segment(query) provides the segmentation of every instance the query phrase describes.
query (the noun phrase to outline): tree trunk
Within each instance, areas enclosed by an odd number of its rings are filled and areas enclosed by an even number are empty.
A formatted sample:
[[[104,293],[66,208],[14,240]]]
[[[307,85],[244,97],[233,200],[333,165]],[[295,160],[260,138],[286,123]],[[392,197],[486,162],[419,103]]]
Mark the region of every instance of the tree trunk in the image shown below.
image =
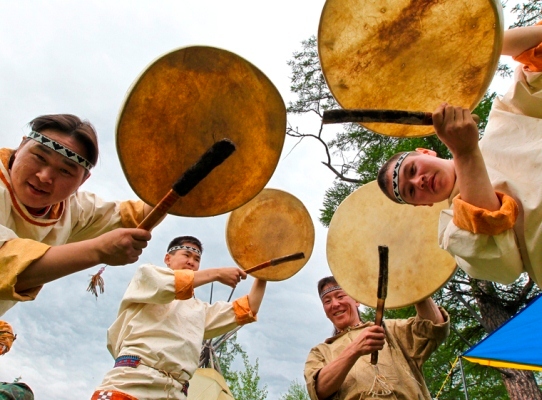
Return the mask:
[[[500,299],[494,285],[490,282],[486,281],[473,281],[473,294],[479,307],[482,318],[489,330],[492,332],[513,316],[518,310],[513,310],[507,311],[504,306],[502,298]],[[538,386],[532,371],[509,369],[498,369],[501,374],[504,384],[509,394],[511,400],[542,400],[542,392]]]
[[[542,400],[542,393],[536,382],[533,372],[524,370],[508,369],[499,369],[503,378],[503,382],[509,394],[511,400]]]

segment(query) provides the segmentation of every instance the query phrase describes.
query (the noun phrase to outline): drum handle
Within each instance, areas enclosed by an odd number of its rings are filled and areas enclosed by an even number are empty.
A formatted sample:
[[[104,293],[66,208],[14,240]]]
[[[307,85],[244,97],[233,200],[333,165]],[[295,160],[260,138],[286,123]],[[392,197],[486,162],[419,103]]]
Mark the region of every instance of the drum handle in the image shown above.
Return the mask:
[[[186,170],[183,174],[173,185],[171,190],[167,193],[138,226],[138,228],[144,229],[150,231],[166,214],[179,198],[186,195],[214,169],[228,158],[235,150],[235,145],[230,139],[222,139],[214,144],[206,151],[198,161]]]
[[[323,124],[345,123],[392,123],[408,125],[433,125],[432,112],[393,110],[361,109],[336,109],[324,111],[322,121]],[[481,121],[478,115],[472,114],[474,120],[477,124]]]
[[[377,294],[377,304],[375,320],[375,325],[382,326],[382,323],[384,315],[384,308],[385,300],[387,296],[388,276],[388,246],[378,246],[379,256],[379,272]],[[378,351],[374,351],[376,352],[371,353],[371,364],[376,365],[378,361]]]
[[[175,182],[170,190],[150,212],[137,227],[149,231],[162,219],[179,198],[186,195],[216,167],[226,160],[235,150],[235,144],[228,139],[222,139],[211,146],[201,157],[197,162],[187,169],[179,179]],[[92,275],[87,290],[98,298],[98,291],[103,294],[104,290],[104,281],[101,275],[104,271],[106,266],[103,266],[96,274]]]

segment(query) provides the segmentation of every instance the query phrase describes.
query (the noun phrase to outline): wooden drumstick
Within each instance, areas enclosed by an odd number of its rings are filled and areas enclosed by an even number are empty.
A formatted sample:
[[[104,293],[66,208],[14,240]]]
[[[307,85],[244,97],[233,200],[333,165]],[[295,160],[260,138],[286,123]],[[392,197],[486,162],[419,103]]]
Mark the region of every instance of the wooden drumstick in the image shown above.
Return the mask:
[[[269,260],[250,268],[246,269],[245,271],[247,274],[261,270],[268,267],[273,266],[287,262],[306,258],[303,252],[299,252],[285,256],[276,258]],[[229,302],[235,290],[235,286],[231,292],[227,301]]]
[[[230,139],[222,139],[211,146],[201,157],[198,161],[187,169],[179,179],[175,182],[170,190],[151,211],[137,227],[149,231],[160,221],[179,198],[186,195],[214,169],[228,158],[235,150],[235,145]],[[100,293],[104,293],[104,282],[101,275],[105,269],[104,265],[96,274],[92,275],[87,290],[97,297],[99,287]]]
[[[379,256],[379,272],[377,294],[377,304],[375,320],[375,325],[382,326],[383,317],[385,300],[387,296],[388,274],[388,246],[378,246]],[[371,364],[376,365],[378,361],[378,351],[374,351],[376,352],[371,353]]]
[[[357,109],[336,109],[324,111],[322,121],[323,124],[345,123],[392,123],[408,125],[433,125],[432,112],[396,110]],[[480,121],[480,116],[472,114],[473,119],[478,124]]]
[[[227,159],[235,150],[235,144],[228,139],[222,139],[214,144],[207,150],[197,162],[187,169],[179,179],[173,184],[172,188],[160,201],[137,227],[146,230],[151,230],[175,203],[181,197],[186,195],[215,168]]]
[[[262,270],[263,269],[268,267],[273,266],[287,262],[306,258],[303,252],[296,253],[285,256],[272,259],[245,270],[247,274]]]

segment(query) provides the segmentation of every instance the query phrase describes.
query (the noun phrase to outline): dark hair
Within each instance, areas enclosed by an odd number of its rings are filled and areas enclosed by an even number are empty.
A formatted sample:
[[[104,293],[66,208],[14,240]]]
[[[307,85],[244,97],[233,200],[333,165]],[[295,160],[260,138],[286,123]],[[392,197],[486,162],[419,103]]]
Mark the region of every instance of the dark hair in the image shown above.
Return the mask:
[[[80,154],[95,166],[98,160],[99,152],[97,134],[92,124],[86,120],[82,120],[77,116],[69,114],[52,114],[40,116],[30,121],[29,126],[33,131],[40,132],[47,129],[54,130],[64,135],[73,137],[77,141],[85,148],[85,154]]]
[[[388,187],[390,186],[390,182],[388,174],[389,169],[394,166],[400,156],[406,153],[417,154],[416,152],[400,152],[395,154],[382,165],[379,170],[377,176],[377,182],[381,190],[388,198],[396,203],[400,202],[389,192]]]
[[[203,248],[202,244],[199,239],[196,238],[192,236],[180,236],[175,238],[169,243],[169,244],[166,250],[166,251],[170,249],[171,247],[176,246],[180,246],[187,243],[193,244],[199,247],[200,250],[203,254]]]
[[[321,296],[321,294],[325,286],[329,284],[338,285],[337,281],[336,280],[333,276],[328,276],[319,280],[317,285],[318,289],[318,295]]]

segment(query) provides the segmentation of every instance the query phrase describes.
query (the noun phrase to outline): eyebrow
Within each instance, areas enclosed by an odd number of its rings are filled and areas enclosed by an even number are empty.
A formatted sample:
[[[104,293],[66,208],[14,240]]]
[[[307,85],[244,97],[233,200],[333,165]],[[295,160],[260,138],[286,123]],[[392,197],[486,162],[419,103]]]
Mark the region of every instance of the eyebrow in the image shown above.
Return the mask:
[[[77,170],[78,164],[72,161],[64,156],[60,154],[61,158],[63,163],[69,166],[75,170]],[[37,143],[39,149],[48,155],[50,155],[59,154],[46,146],[40,143]]]

